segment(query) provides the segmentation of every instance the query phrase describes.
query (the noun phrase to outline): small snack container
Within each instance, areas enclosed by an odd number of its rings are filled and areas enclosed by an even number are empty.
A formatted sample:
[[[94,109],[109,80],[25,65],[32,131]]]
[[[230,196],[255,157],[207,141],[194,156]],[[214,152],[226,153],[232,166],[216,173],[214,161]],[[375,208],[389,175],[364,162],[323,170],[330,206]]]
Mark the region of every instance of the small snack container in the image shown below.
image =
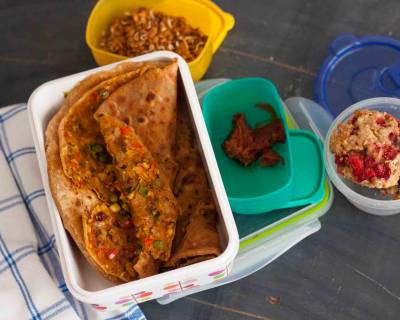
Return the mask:
[[[309,131],[294,129],[289,129],[289,122],[285,114],[284,105],[276,88],[271,81],[261,78],[244,78],[224,83],[212,89],[203,98],[203,114],[228,196],[233,212],[243,214],[261,214],[278,209],[289,208],[309,204],[315,204],[323,198],[323,187],[325,175],[322,153],[322,146],[316,135]],[[235,114],[244,114],[251,128],[270,123],[272,119],[272,113],[255,106],[259,104],[266,104],[273,108],[277,118],[282,122],[286,139],[284,143],[275,143],[273,149],[282,157],[282,161],[271,167],[263,167],[257,162],[245,167],[227,156],[222,147],[223,142],[229,135],[232,129],[232,120]]]
[[[188,64],[193,78],[196,81],[201,79],[207,70],[211,62],[213,55],[217,50],[226,36],[228,31],[232,29],[234,25],[234,18],[230,14],[223,11],[211,1],[207,0],[138,0],[134,1],[118,0],[99,0],[91,12],[87,25],[86,32],[86,42],[90,49],[98,65],[103,65],[127,59],[127,57],[112,53],[99,48],[99,42],[102,32],[107,29],[114,19],[120,16],[126,11],[130,11],[135,8],[145,7],[174,16],[180,16],[185,18],[189,24],[200,29],[204,33],[209,37],[200,55]]]
[[[334,120],[327,134],[324,150],[324,155],[327,172],[331,180],[338,190],[355,206],[361,210],[368,213],[380,216],[385,216],[400,213],[400,200],[393,200],[388,196],[383,195],[379,189],[373,189],[356,184],[338,174],[336,168],[334,156],[330,150],[329,144],[332,134],[339,124],[346,122],[351,115],[358,110],[367,109],[385,112],[400,119],[400,99],[385,97],[378,97],[360,101],[346,109]]]
[[[203,118],[190,72],[187,64],[181,57],[171,52],[157,52],[130,59],[130,61],[170,60],[177,59],[179,68],[178,87],[185,96],[187,111],[191,117],[194,130],[198,139],[199,150],[203,157],[203,164],[209,174],[209,183],[213,191],[219,215],[218,223],[221,245],[223,252],[218,257],[205,261],[142,279],[119,285],[112,284],[101,277],[87,262],[69,236],[64,228],[49,188],[45,149],[44,135],[48,122],[63,102],[63,94],[68,91],[81,80],[94,73],[114,67],[116,64],[101,67],[48,82],[42,85],[33,92],[28,103],[29,118],[46,196],[59,253],[63,274],[68,288],[72,295],[82,302],[93,304],[100,310],[107,308],[124,307],[163,296],[170,293],[184,291],[190,288],[205,285],[224,278],[229,274],[232,268],[232,263],[238,251],[239,241],[238,233],[225,191]]]

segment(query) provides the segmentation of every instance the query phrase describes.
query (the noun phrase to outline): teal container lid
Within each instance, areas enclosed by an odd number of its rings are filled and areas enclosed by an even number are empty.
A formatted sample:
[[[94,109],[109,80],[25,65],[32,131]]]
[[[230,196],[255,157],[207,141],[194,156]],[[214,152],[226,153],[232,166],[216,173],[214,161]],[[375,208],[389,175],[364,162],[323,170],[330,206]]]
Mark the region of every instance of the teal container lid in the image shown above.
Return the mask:
[[[212,89],[203,97],[203,114],[232,210],[236,213],[245,214],[256,214],[265,213],[273,210],[304,205],[320,201],[323,196],[324,166],[323,166],[321,145],[314,134],[300,130],[289,130],[282,102],[276,89],[271,81],[261,78],[245,78],[227,82]],[[271,119],[271,115],[267,112],[254,106],[258,103],[267,103],[273,106],[277,115],[283,122],[287,139],[284,144],[277,143],[273,148],[283,157],[284,162],[273,167],[261,167],[257,162],[246,168],[226,155],[222,148],[222,143],[230,133],[232,128],[232,119],[235,113],[244,113],[249,124],[253,127],[261,123],[268,123]]]

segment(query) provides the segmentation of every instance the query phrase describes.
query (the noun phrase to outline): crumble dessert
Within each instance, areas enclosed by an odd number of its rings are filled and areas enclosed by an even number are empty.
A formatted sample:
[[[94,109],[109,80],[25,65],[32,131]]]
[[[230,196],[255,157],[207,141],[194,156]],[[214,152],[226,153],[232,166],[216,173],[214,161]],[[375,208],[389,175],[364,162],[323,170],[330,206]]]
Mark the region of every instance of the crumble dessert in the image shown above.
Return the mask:
[[[394,117],[388,113],[365,109],[365,110],[356,111],[347,121],[339,125],[333,133],[330,142],[330,150],[335,156],[335,162],[337,166],[337,172],[346,178],[358,184],[371,188],[387,189],[397,186],[400,178],[400,144],[399,136],[400,134],[399,121]]]

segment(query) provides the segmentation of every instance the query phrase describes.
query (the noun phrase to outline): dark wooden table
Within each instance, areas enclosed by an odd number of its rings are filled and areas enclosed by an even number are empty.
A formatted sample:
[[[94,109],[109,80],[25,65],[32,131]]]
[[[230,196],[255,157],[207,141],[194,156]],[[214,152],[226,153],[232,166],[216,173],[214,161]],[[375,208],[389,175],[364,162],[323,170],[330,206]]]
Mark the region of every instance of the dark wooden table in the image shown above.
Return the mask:
[[[149,319],[280,319],[284,320],[307,319],[400,319],[400,216],[381,218],[364,214],[353,207],[336,191],[333,208],[322,220],[322,230],[303,241],[271,265],[244,279],[223,287],[194,295],[165,306],[153,302],[143,303],[142,308]],[[205,78],[259,76],[269,78],[276,84],[283,98],[297,95],[312,98],[312,86],[319,66],[327,52],[327,47],[332,38],[339,34],[348,33],[359,35],[376,34],[400,37],[399,24],[400,4],[398,0],[307,0],[251,0],[217,0],[220,6],[235,16],[236,25],[216,55]],[[33,89],[45,81],[94,67],[94,62],[84,42],[85,23],[95,0],[0,0],[0,105],[26,101]],[[268,296],[280,296],[280,303],[273,305],[268,302]]]

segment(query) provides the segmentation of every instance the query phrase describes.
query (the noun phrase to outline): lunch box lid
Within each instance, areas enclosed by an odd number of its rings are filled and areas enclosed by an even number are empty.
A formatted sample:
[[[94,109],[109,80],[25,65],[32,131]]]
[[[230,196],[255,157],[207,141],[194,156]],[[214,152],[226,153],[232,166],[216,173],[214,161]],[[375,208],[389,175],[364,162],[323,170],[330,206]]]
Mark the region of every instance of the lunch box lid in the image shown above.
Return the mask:
[[[400,97],[400,41],[389,37],[379,36],[372,36],[358,37],[348,34],[339,36],[333,40],[329,47],[329,54],[326,58],[321,67],[314,85],[314,99],[335,117],[339,114],[346,108],[354,103],[368,98],[385,96],[392,97]]]
[[[274,106],[278,115],[282,114],[282,102],[275,87],[270,81],[259,78],[245,78],[225,83],[209,91],[205,96],[203,102],[203,113],[227,192],[230,204],[234,213],[247,214],[261,214],[278,209],[296,207],[319,202],[324,197],[323,185],[325,174],[321,144],[314,133],[300,130],[286,130],[288,149],[280,144],[276,144],[277,151],[284,157],[285,163],[279,164],[272,168],[263,168],[257,163],[247,167],[243,167],[227,157],[221,147],[222,142],[231,130],[232,116],[237,112],[244,112],[253,128],[257,123],[266,119],[266,112],[253,106],[258,102],[267,102]],[[286,116],[281,117],[289,126],[293,126]],[[261,184],[266,191],[262,194],[257,194]],[[240,92],[232,101],[232,92]],[[239,194],[242,187],[244,195]],[[258,195],[253,197],[253,193]]]

